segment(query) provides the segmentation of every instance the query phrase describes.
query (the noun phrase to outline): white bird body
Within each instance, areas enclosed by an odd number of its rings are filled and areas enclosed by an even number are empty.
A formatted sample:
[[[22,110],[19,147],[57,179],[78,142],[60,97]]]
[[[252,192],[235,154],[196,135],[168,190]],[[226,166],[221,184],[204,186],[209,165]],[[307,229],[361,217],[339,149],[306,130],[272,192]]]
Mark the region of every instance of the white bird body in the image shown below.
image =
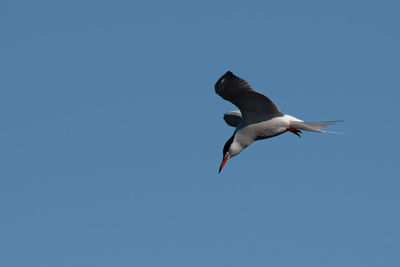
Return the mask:
[[[276,136],[289,131],[299,136],[301,132],[299,129],[316,132],[327,133],[323,129],[338,121],[314,122],[305,122],[293,116],[281,112],[275,104],[267,97],[253,90],[247,82],[228,71],[215,83],[215,90],[218,95],[237,106],[240,110],[231,111],[224,114],[224,119],[228,125],[236,128],[232,137],[226,142],[223,152],[223,159],[219,171],[221,171],[227,160],[236,155],[256,140],[260,140]]]
[[[276,136],[285,133],[288,129],[292,121],[302,122],[302,121],[292,116],[285,114],[284,116],[278,117],[273,118],[266,121],[262,121],[257,123],[247,124],[243,122],[237,126],[236,130],[234,135],[233,146],[238,146],[241,148],[239,152],[238,149],[231,149],[231,157],[235,156],[242,150],[255,141],[264,139]]]

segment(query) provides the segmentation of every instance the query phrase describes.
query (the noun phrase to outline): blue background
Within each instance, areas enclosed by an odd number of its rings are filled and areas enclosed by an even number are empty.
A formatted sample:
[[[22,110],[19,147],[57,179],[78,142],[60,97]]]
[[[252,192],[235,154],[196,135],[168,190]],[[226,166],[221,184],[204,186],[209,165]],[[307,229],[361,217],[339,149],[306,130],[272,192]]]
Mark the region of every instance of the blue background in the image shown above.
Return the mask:
[[[400,60],[400,6],[397,1],[48,1],[1,1],[0,6],[0,255],[0,266],[349,266],[400,266],[399,126],[398,111]],[[214,93],[213,84],[228,69],[247,80],[257,90],[268,95],[285,112],[307,121],[347,120],[329,129],[345,133],[341,135],[305,133],[301,139],[290,133],[256,143],[228,162],[221,174],[217,173],[222,157],[222,147],[233,131],[222,119],[223,113],[236,108]]]

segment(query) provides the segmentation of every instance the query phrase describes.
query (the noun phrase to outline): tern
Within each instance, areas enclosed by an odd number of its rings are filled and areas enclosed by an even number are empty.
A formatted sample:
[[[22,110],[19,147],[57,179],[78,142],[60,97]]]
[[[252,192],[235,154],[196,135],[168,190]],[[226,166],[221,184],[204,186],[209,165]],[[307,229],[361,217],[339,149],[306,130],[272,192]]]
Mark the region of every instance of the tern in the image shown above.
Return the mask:
[[[232,136],[225,144],[223,150],[223,158],[219,170],[219,174],[227,161],[227,160],[237,155],[248,146],[255,141],[277,136],[286,132],[290,132],[300,137],[301,130],[323,133],[329,133],[324,128],[340,121],[306,122],[290,115],[281,112],[277,106],[266,96],[253,90],[249,84],[243,79],[236,76],[230,71],[228,71],[218,79],[214,87],[216,93],[224,99],[235,105],[239,110],[228,112],[224,114],[224,120],[228,125],[236,128]]]

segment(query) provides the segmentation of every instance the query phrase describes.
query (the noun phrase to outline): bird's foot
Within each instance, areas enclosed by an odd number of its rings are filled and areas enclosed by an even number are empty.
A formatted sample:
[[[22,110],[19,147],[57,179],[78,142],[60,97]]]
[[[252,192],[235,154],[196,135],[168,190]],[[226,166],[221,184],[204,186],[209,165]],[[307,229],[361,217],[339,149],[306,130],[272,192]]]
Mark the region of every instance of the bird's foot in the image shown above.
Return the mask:
[[[299,138],[300,136],[301,138],[300,133],[303,133],[298,129],[289,127],[288,130],[289,131],[298,136]]]

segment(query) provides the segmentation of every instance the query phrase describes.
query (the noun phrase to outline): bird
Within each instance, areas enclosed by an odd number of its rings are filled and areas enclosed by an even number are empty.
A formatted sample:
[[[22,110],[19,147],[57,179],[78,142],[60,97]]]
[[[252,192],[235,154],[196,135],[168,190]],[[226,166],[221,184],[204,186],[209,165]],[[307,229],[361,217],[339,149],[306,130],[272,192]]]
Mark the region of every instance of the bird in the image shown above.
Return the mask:
[[[229,126],[235,127],[234,133],[226,142],[223,148],[223,158],[219,168],[219,174],[229,159],[237,155],[255,141],[274,137],[289,131],[301,138],[302,130],[323,133],[333,133],[323,130],[328,126],[341,121],[305,122],[293,116],[286,114],[279,110],[278,106],[274,103],[266,96],[256,91],[243,79],[235,75],[231,71],[227,71],[216,82],[214,87],[216,94],[235,105],[239,109],[225,113],[223,118]]]

